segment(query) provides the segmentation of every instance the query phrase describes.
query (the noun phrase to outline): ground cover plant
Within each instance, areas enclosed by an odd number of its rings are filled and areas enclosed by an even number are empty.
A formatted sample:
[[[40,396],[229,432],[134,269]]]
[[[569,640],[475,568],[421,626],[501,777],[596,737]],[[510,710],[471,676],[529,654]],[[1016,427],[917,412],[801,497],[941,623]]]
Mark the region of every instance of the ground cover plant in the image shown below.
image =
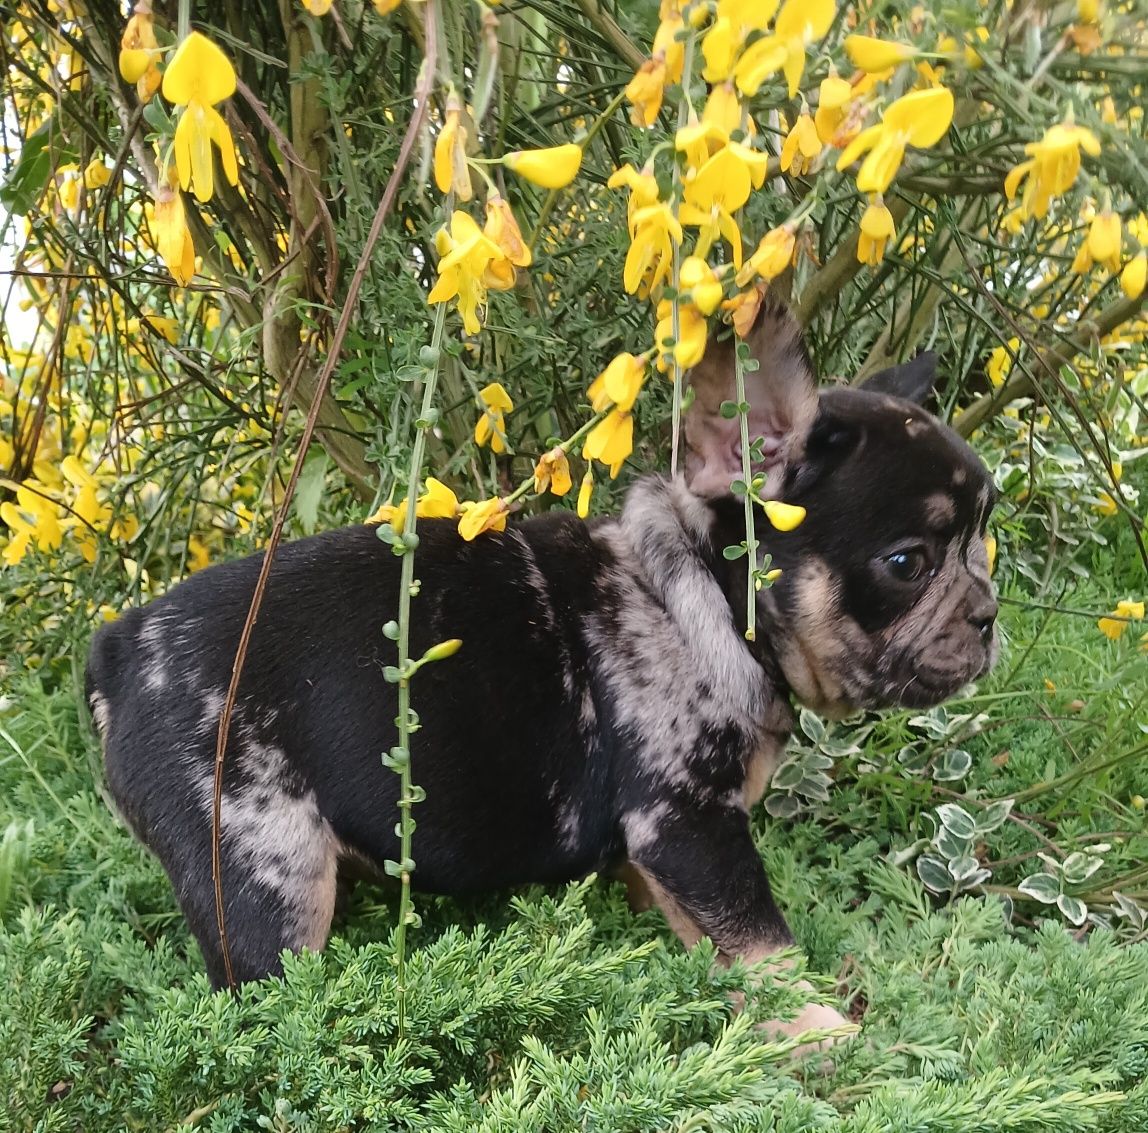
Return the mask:
[[[271,4],[19,1],[3,27],[6,155],[0,167],[5,326],[0,351],[0,1004],[0,1129],[326,1129],[1133,1130],[1148,1127],[1148,670],[1144,534],[1148,158],[1142,102],[1148,52],[1143,10],[1132,0],[1103,3],[601,3],[312,0]],[[213,996],[164,875],[111,814],[78,688],[91,629],[195,569],[276,538],[371,516],[405,567],[396,635],[405,700],[386,764],[418,798],[418,668],[449,656],[408,657],[420,516],[456,517],[463,539],[503,526],[511,510],[610,511],[635,474],[677,466],[685,374],[723,324],[742,332],[766,288],[793,304],[824,375],[852,382],[928,347],[940,356],[937,408],[984,456],[1003,495],[991,532],[1005,649],[996,672],[945,708],[827,724],[807,713],[754,826],[760,847],[818,986],[864,1025],[826,1071],[752,1029],[801,1001],[791,986],[716,967],[705,944],[686,954],[654,913],[635,916],[604,880],[462,904],[410,897],[419,844],[407,805],[394,889],[359,889],[326,954],[291,958],[284,979]],[[742,481],[749,537],[728,551],[761,587],[770,585],[769,532],[803,517],[760,494],[747,437]]]

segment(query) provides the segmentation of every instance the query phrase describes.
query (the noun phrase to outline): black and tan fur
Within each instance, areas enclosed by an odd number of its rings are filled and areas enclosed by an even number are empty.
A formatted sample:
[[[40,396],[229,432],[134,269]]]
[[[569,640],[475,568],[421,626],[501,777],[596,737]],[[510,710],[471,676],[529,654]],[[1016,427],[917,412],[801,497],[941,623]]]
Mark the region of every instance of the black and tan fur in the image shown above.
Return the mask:
[[[415,884],[425,891],[463,895],[534,882],[561,882],[597,870],[620,870],[659,904],[687,945],[706,934],[725,955],[759,959],[792,942],[750,835],[748,812],[764,792],[793,722],[792,696],[830,715],[885,704],[934,704],[986,671],[994,658],[994,605],[982,534],[994,493],[987,473],[967,445],[914,404],[884,392],[837,389],[818,394],[800,336],[786,314],[767,309],[751,339],[761,368],[748,376],[753,432],[764,436],[768,493],[809,509],[805,523],[787,535],[760,527],[782,577],[758,597],[758,643],[744,640],[745,564],[721,555],[745,536],[741,505],[728,491],[741,466],[736,427],[717,410],[733,393],[732,352],[716,345],[692,377],[697,397],[685,425],[689,455],[685,480],[646,477],[631,487],[620,516],[586,523],[560,510],[463,543],[450,520],[421,523],[412,655],[450,637],[464,641],[455,658],[422,669],[412,688],[421,723],[414,754],[415,777],[428,795],[417,811]],[[223,873],[232,957],[241,981],[281,972],[280,950],[325,945],[342,864],[396,858],[396,778],[379,760],[395,742],[396,691],[381,675],[397,658],[381,627],[395,615],[400,563],[369,527],[351,527],[292,543],[279,551],[252,641],[232,724],[223,803]],[[109,785],[129,824],[165,865],[217,987],[224,976],[214,916],[209,843],[213,751],[220,708],[260,560],[246,559],[204,571],[98,633],[88,664],[88,697],[104,746]],[[811,1004],[791,1029],[841,1022],[837,1012]],[[880,376],[879,387],[921,386],[921,365]]]

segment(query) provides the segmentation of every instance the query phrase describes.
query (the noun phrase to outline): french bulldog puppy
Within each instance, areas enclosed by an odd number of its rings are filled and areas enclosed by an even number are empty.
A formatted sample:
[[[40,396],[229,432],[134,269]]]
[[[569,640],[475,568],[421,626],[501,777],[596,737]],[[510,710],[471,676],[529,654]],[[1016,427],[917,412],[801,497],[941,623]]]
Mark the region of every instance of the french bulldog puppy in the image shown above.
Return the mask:
[[[456,656],[420,670],[411,690],[421,725],[413,744],[414,778],[427,792],[417,811],[415,887],[460,896],[530,883],[560,883],[594,871],[620,871],[658,904],[687,946],[708,935],[723,955],[758,961],[793,943],[750,833],[749,814],[768,784],[794,722],[792,698],[829,717],[886,705],[933,706],[988,670],[995,658],[995,603],[983,537],[996,492],[982,463],[958,436],[897,392],[923,398],[933,377],[929,358],[883,373],[863,389],[817,389],[808,356],[792,317],[767,302],[748,340],[760,367],[747,375],[751,436],[763,436],[765,495],[807,508],[806,521],[788,533],[756,525],[782,576],[757,596],[758,640],[745,640],[746,565],[721,553],[746,538],[742,505],[729,491],[741,470],[738,424],[718,411],[734,394],[733,347],[716,343],[690,377],[696,395],[685,419],[685,478],[645,477],[630,489],[620,516],[584,522],[559,509],[465,543],[447,519],[420,522],[411,655],[451,637],[464,642]],[[281,972],[282,949],[323,948],[330,930],[340,866],[397,859],[398,778],[379,759],[396,741],[396,688],[382,677],[398,656],[381,627],[395,616],[401,564],[370,526],[355,526],[296,541],[279,550],[249,649],[229,736],[222,805],[222,876],[231,956],[240,982]],[[109,786],[131,828],[163,862],[217,987],[226,982],[214,907],[210,842],[213,764],[219,716],[261,559],[257,556],[207,569],[99,631],[87,665],[87,698],[103,744]],[[841,1024],[837,1011],[811,1004],[787,1030]]]

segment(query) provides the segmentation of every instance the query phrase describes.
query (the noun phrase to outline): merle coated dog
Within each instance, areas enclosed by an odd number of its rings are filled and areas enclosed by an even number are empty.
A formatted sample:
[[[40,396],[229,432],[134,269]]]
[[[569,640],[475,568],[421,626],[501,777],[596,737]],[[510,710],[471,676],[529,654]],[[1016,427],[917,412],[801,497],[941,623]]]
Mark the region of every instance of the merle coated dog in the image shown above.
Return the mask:
[[[690,377],[696,395],[685,419],[685,478],[644,477],[630,489],[620,516],[587,522],[557,510],[464,543],[451,520],[421,522],[411,655],[447,638],[462,638],[461,652],[420,672],[412,690],[420,721],[413,762],[427,798],[417,811],[415,887],[434,893],[463,895],[614,870],[659,905],[687,946],[708,935],[723,955],[757,961],[793,943],[750,834],[749,813],[768,785],[793,723],[792,698],[830,717],[879,706],[936,704],[988,670],[995,657],[995,603],[983,537],[996,492],[984,467],[964,441],[903,395],[922,398],[933,380],[928,358],[882,373],[864,389],[818,389],[800,333],[788,313],[767,304],[749,338],[760,368],[747,375],[751,435],[763,437],[765,494],[809,509],[804,523],[785,534],[760,523],[780,579],[757,596],[758,641],[745,639],[746,569],[721,553],[746,538],[742,506],[729,492],[742,467],[737,421],[721,417],[720,403],[733,397],[733,349],[719,342]],[[222,804],[222,867],[226,921],[237,980],[280,973],[282,949],[323,948],[330,932],[340,866],[397,858],[397,778],[379,759],[395,742],[396,690],[382,676],[397,654],[381,627],[395,616],[400,563],[369,526],[354,526],[294,542],[278,552],[247,657],[230,732]],[[222,702],[261,560],[255,556],[207,569],[98,632],[87,665],[87,698],[102,740],[109,786],[130,826],[164,864],[217,987],[225,981],[214,907],[210,842],[214,750]],[[787,1031],[841,1024],[837,1011],[811,1003]]]

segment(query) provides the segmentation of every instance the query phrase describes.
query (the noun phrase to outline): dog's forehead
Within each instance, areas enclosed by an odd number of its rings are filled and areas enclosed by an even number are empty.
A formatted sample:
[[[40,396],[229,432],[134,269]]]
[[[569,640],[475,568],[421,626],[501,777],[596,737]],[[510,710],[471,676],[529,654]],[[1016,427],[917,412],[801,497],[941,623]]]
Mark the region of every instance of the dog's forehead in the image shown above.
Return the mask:
[[[823,405],[835,415],[846,418],[861,426],[865,437],[858,456],[866,475],[874,477],[873,487],[897,494],[903,505],[920,507],[925,524],[938,530],[982,521],[995,502],[997,493],[987,468],[968,444],[949,427],[915,404],[889,395],[852,389],[826,390],[822,395]]]

